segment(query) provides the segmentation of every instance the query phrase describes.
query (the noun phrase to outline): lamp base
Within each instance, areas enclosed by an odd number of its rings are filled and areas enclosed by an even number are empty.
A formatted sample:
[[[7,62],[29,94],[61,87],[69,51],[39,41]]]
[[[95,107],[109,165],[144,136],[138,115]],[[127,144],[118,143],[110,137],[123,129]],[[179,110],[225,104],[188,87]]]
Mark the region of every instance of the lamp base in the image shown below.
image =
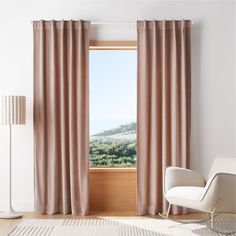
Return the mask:
[[[22,213],[18,212],[16,212],[13,210],[8,210],[10,211],[0,212],[0,219],[14,219],[21,218],[23,216]]]

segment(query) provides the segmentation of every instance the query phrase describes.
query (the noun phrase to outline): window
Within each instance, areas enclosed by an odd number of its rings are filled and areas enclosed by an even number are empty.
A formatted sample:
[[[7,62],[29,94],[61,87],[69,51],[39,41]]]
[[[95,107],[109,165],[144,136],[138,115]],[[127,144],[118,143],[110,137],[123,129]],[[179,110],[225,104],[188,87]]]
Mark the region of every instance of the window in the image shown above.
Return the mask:
[[[109,50],[90,50],[90,159],[91,167],[134,167],[136,164],[136,87],[137,75],[136,66],[137,56],[136,50],[127,50],[127,48],[122,47],[122,49],[109,48]]]

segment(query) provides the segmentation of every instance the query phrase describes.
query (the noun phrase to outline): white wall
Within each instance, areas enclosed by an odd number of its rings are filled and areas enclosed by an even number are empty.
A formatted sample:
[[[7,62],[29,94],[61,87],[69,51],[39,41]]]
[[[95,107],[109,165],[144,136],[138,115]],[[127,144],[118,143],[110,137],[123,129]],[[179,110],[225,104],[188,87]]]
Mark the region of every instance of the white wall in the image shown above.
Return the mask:
[[[130,0],[97,1],[67,0],[41,0],[35,1],[29,0],[1,1],[0,10],[0,94],[18,94],[27,96],[28,117],[27,126],[14,126],[13,133],[13,205],[18,210],[26,211],[33,210],[34,195],[33,190],[33,110],[33,101],[32,30],[31,20],[48,19],[82,19],[101,21],[134,21],[138,19],[192,19],[194,23],[192,31],[192,156],[191,164],[193,168],[202,171],[205,176],[215,154],[236,154],[236,129],[235,125],[236,109],[236,89],[234,63],[236,24],[235,18],[236,4],[232,2],[196,1],[174,2],[147,0],[138,1]],[[8,127],[0,127],[0,210],[4,208],[7,199],[8,147]],[[92,37],[105,40],[128,40],[136,38],[135,24],[123,25],[94,27]]]
[[[233,97],[234,101],[234,141],[236,141],[236,70],[236,66],[234,66],[234,99]],[[236,42],[235,44],[236,40],[236,30],[234,30],[234,58],[234,62],[236,62]],[[234,25],[236,25],[236,2],[234,5]],[[234,144],[234,153],[236,153],[236,142]]]

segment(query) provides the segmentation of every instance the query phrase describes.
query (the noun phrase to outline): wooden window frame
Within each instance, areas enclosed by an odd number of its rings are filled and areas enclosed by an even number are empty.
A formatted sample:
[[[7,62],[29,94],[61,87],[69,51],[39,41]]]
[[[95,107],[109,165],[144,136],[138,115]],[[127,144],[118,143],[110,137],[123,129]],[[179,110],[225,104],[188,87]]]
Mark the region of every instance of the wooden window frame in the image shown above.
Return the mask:
[[[89,49],[92,50],[137,50],[137,42],[135,41],[97,41],[91,40],[90,42]]]
[[[89,46],[89,50],[137,50],[137,41],[102,41],[90,40]],[[136,172],[136,167],[114,167],[104,166],[102,167],[90,167],[90,172],[94,173],[94,172],[98,173],[115,172],[127,172],[125,173],[132,172]]]
[[[90,172],[95,173],[106,173],[110,172],[115,173],[113,172],[120,173],[124,172],[127,173],[135,173],[136,171],[136,167],[92,167],[91,169],[90,167]]]

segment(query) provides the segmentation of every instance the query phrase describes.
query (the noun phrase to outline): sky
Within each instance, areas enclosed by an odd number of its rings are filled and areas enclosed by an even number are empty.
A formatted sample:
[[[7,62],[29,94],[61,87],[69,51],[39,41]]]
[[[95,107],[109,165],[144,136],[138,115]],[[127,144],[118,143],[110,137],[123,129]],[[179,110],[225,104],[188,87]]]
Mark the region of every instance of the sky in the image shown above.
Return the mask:
[[[122,124],[136,121],[136,107],[137,73],[137,54],[136,50],[90,50],[90,64],[89,68],[90,86],[90,134],[94,134],[102,131],[106,129],[114,128]]]

